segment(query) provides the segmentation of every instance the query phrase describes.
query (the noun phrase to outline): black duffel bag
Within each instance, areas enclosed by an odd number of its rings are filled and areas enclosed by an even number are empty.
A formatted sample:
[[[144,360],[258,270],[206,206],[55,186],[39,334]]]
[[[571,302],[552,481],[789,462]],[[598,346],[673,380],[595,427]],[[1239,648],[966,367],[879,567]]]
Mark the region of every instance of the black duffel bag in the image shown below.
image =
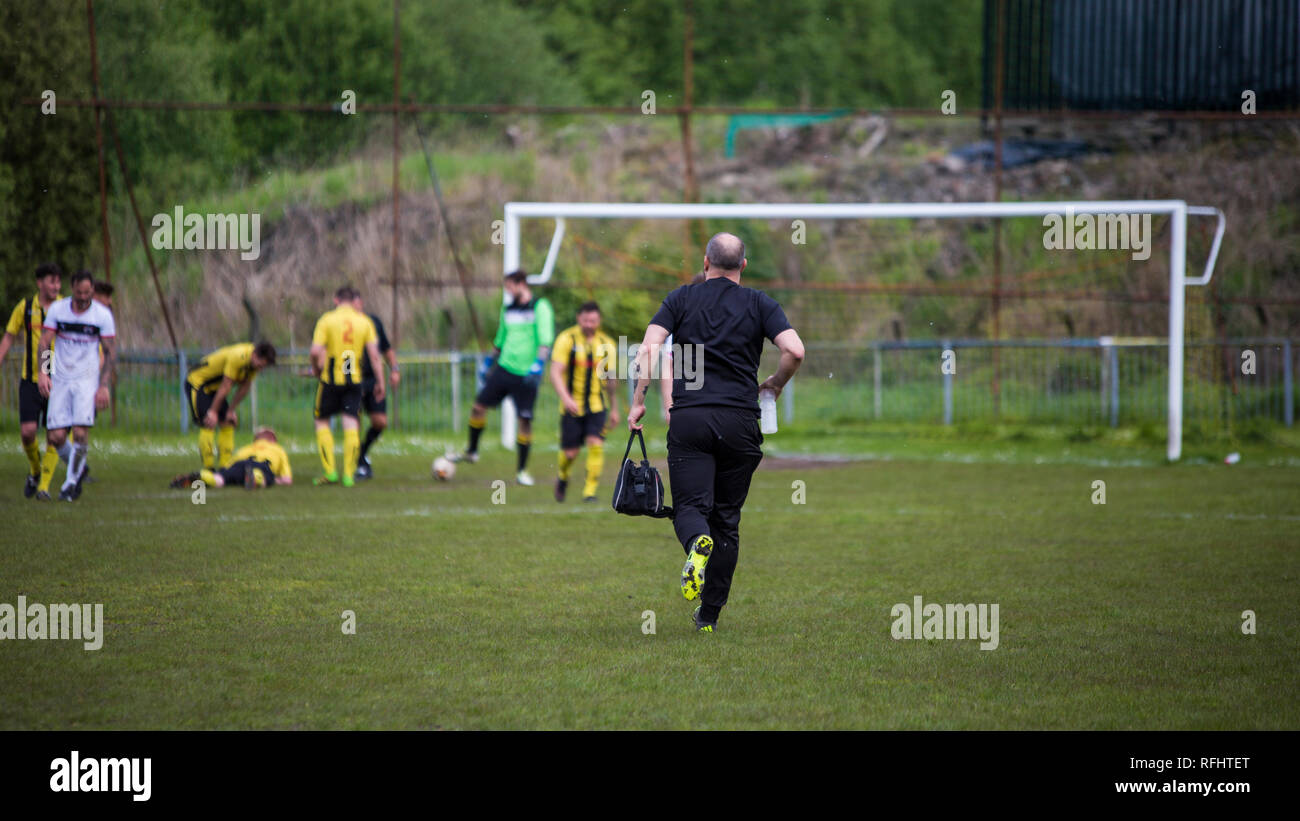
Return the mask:
[[[616,512],[632,516],[642,515],[658,518],[673,518],[673,508],[664,504],[664,485],[658,470],[649,463],[643,436],[641,430],[634,430],[631,434],[618,476],[615,483],[612,506]],[[628,457],[634,440],[639,440],[643,459],[638,463]]]

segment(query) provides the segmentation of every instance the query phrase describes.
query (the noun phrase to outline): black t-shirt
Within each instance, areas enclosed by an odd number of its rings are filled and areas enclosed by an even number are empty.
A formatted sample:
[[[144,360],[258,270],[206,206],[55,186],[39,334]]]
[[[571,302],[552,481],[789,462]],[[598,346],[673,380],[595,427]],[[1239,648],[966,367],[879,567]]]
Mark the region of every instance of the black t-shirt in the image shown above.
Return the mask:
[[[387,337],[383,324],[378,316],[374,314],[368,314],[369,319],[371,320],[375,328],[378,340],[377,343],[379,352],[382,357],[387,351],[391,349],[391,345]],[[363,353],[362,358],[363,368],[362,377],[363,381],[374,379],[374,374],[370,362],[369,357]]]
[[[725,406],[757,410],[758,381],[757,372],[764,339],[773,339],[791,326],[780,304],[763,292],[738,285],[725,277],[715,277],[702,282],[678,287],[665,298],[651,323],[665,328],[673,335],[674,361],[673,407]],[[683,370],[680,379],[676,373],[679,367]],[[688,377],[693,366],[695,378]],[[680,367],[675,360],[684,358]]]

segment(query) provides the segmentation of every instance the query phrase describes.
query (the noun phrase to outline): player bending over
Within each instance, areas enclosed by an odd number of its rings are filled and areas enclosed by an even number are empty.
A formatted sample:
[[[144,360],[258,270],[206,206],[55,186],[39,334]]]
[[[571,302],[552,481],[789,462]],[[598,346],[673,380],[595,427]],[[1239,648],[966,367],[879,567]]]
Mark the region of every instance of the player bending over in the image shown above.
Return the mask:
[[[276,346],[267,342],[240,342],[216,350],[203,357],[186,378],[186,395],[190,400],[190,417],[199,428],[199,456],[205,468],[225,468],[229,466],[235,449],[235,426],[240,421],[234,411],[252,388],[252,382],[265,366],[276,364]],[[213,443],[217,455],[213,457]]]
[[[174,489],[190,487],[194,481],[200,480],[213,487],[223,487],[227,485],[241,485],[246,489],[260,489],[278,485],[292,485],[292,473],[287,453],[278,443],[278,437],[270,427],[261,427],[257,432],[252,443],[236,451],[229,466],[217,469],[206,467],[199,471],[179,475],[173,479],[170,486]]]
[[[248,394],[255,378],[262,369],[276,363],[276,348],[266,340],[256,343],[237,343],[220,348],[204,356],[187,376],[187,392],[193,421],[198,427],[198,446],[204,468],[229,467],[233,457],[235,428],[237,424],[236,408]]]

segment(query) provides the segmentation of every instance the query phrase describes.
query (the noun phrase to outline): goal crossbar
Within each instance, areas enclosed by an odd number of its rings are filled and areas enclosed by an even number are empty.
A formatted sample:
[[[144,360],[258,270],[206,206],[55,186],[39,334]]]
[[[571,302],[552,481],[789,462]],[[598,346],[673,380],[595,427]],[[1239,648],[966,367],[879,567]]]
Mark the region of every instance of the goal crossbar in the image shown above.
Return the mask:
[[[1173,462],[1181,457],[1184,360],[1185,287],[1207,285],[1211,280],[1227,224],[1222,210],[1211,206],[1190,206],[1183,200],[1097,200],[1081,201],[922,203],[759,203],[745,204],[679,203],[507,202],[504,211],[504,272],[520,269],[520,222],[525,218],[555,219],[555,229],[541,272],[527,277],[532,285],[549,283],[563,239],[566,219],[793,219],[816,220],[841,219],[974,219],[1061,216],[1065,214],[1167,214],[1171,218],[1170,267],[1168,412],[1167,458]],[[1186,232],[1188,216],[1212,216],[1217,220],[1213,241],[1200,276],[1187,276]]]

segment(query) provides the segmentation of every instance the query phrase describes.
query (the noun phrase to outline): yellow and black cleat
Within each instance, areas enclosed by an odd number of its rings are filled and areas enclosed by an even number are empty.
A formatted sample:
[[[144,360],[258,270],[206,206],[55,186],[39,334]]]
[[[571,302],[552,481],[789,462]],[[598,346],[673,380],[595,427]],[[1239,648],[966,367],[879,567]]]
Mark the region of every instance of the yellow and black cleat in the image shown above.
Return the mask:
[[[189,488],[193,482],[200,478],[200,474],[197,472],[179,474],[171,480],[170,489],[180,489]]]
[[[696,628],[697,632],[702,632],[711,633],[715,631],[716,623],[703,622],[700,617],[702,606],[699,606],[693,611],[692,618]]]
[[[699,535],[692,541],[689,553],[681,575],[681,587],[683,595],[687,600],[695,600],[699,595],[705,580],[705,569],[714,544],[712,538],[706,535]]]

